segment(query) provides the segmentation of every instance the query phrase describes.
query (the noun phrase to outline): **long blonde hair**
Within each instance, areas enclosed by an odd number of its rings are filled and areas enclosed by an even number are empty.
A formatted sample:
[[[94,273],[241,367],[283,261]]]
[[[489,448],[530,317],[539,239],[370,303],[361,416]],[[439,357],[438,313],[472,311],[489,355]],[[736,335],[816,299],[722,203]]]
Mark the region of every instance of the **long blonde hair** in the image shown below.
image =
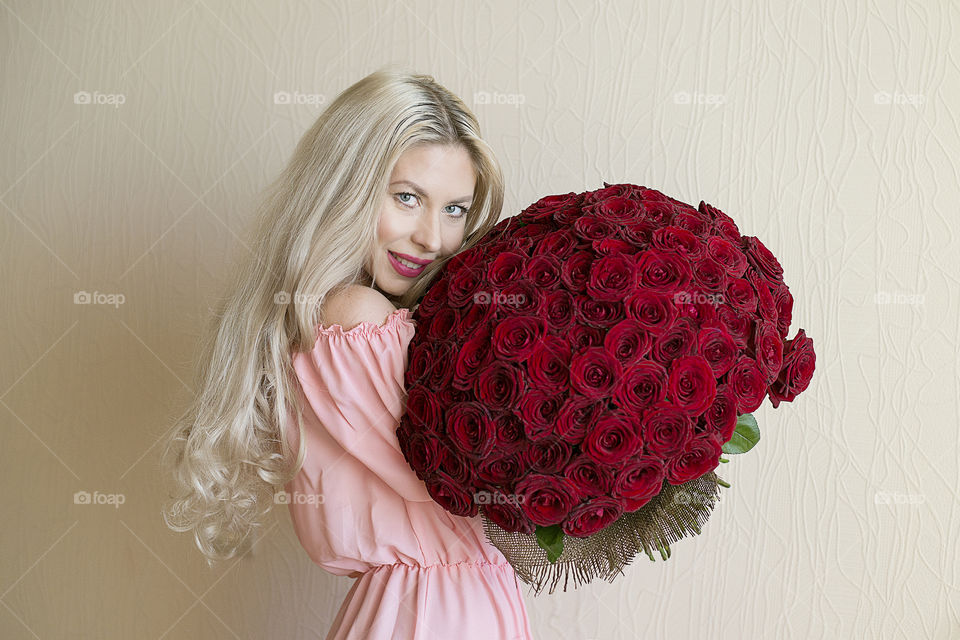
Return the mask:
[[[490,147],[481,139],[478,120],[462,101],[428,75],[417,75],[384,67],[345,89],[321,114],[299,142],[287,166],[264,194],[250,240],[252,252],[237,269],[201,341],[197,394],[169,432],[161,458],[162,473],[174,480],[176,493],[163,509],[164,521],[173,531],[190,531],[209,565],[250,550],[253,534],[273,505],[276,488],[285,485],[302,467],[306,447],[292,362],[292,350],[307,351],[316,339],[316,327],[324,321],[319,308],[330,293],[348,285],[362,283],[365,260],[376,245],[376,227],[392,169],[403,152],[420,143],[459,144],[469,153],[477,176],[473,204],[468,211],[462,251],[472,246],[497,223],[503,203],[502,171]],[[400,307],[414,307],[451,255],[433,261],[410,289],[397,299]],[[295,424],[302,437],[295,458],[283,434]]]

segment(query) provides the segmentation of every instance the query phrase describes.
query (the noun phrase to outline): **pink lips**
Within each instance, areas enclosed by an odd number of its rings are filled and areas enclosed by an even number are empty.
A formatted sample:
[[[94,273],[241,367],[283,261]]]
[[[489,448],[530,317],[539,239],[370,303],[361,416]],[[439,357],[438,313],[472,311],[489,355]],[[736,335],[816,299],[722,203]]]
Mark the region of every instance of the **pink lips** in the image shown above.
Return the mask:
[[[415,269],[412,269],[403,265],[394,257],[393,253],[388,250],[388,259],[395,270],[401,275],[407,277],[414,277],[420,274],[425,267],[425,265]],[[409,259],[403,254],[397,254],[405,259]],[[422,262],[424,261],[418,260],[415,262]]]

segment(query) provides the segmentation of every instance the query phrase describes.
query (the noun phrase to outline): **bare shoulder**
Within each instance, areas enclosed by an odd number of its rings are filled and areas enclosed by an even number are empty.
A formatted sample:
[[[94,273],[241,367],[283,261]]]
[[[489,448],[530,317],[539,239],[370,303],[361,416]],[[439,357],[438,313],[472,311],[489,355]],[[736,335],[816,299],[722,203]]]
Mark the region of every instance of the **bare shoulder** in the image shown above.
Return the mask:
[[[379,326],[397,309],[383,294],[373,288],[361,285],[351,285],[343,289],[330,294],[321,306],[321,323],[327,327],[338,323],[344,330],[348,330],[363,322],[371,322]]]

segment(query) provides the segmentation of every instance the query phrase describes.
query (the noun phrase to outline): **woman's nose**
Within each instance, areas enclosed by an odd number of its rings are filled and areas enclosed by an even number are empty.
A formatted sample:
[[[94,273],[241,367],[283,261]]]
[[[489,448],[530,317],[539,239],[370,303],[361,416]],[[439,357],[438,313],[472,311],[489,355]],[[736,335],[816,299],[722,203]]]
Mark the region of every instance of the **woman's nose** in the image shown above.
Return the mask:
[[[433,213],[422,216],[418,224],[413,240],[418,244],[423,247],[425,251],[435,253],[439,251],[441,247],[440,219],[438,214]]]

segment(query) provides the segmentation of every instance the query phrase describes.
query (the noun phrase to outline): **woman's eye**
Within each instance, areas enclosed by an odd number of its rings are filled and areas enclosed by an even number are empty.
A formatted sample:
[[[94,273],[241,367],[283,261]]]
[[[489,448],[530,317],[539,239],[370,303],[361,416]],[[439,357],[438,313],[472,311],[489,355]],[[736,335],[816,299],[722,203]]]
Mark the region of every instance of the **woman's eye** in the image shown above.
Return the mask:
[[[408,205],[413,203],[411,202],[403,199],[404,196],[408,196],[412,198],[415,198],[414,194],[403,192],[405,193],[403,193],[396,194],[396,196],[400,202]]]
[[[447,209],[453,208],[460,209],[460,213],[453,216],[458,218],[466,215],[469,210],[461,205],[448,205]],[[451,214],[455,213],[451,211],[447,212]]]

